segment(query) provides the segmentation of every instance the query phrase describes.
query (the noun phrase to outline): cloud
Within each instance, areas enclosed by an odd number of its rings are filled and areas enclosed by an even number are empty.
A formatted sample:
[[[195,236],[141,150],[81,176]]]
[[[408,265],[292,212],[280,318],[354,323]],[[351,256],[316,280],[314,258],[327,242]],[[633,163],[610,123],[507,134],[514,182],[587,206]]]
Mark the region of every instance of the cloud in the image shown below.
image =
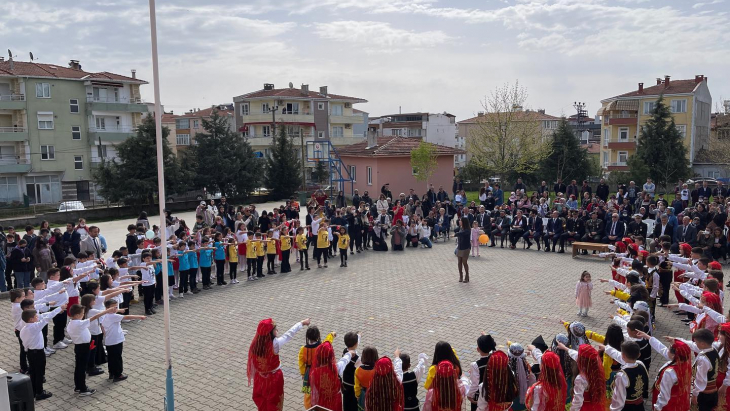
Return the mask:
[[[709,2],[699,2],[693,5],[692,8],[695,9],[701,8],[705,6],[708,6],[716,4],[723,3],[724,0],[713,0]]]
[[[454,38],[439,30],[419,32],[391,27],[390,23],[371,21],[336,21],[327,23],[315,23],[315,32],[320,38],[340,42],[353,42],[366,46],[369,52],[381,52],[390,53],[404,49],[419,49],[432,47],[446,43]]]

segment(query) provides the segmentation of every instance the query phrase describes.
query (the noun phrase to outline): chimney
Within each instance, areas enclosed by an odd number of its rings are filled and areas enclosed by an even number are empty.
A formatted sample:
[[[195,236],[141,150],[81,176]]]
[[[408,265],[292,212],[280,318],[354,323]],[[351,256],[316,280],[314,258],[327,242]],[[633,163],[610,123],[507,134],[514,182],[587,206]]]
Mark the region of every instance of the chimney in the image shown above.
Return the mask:
[[[269,83],[265,83],[264,86],[264,90],[274,90],[274,84]]]
[[[368,131],[367,136],[367,148],[377,147],[377,131]]]
[[[655,79],[657,80],[656,85],[658,85],[662,84],[662,79],[660,78]]]
[[[301,94],[307,96],[309,93],[309,85],[307,84],[302,84],[301,87]]]
[[[638,84],[638,91],[640,94],[643,93],[644,85],[645,84],[641,82],[639,83]]]
[[[484,117],[485,113],[483,111],[479,111],[477,114],[477,117]]]
[[[320,86],[320,94],[325,95],[325,97],[328,93],[328,89],[327,86]]]
[[[544,116],[545,112],[545,109],[539,109],[536,111],[540,114],[543,114]]]
[[[670,77],[669,75],[665,75],[664,84],[664,85],[666,89],[669,85],[670,83]]]
[[[131,72],[131,77],[134,79],[136,79],[136,69],[132,69]]]
[[[4,62],[5,60],[5,58],[4,57],[0,57],[0,62]]]
[[[70,60],[69,65],[70,68],[78,70],[81,70],[81,66],[78,60]]]

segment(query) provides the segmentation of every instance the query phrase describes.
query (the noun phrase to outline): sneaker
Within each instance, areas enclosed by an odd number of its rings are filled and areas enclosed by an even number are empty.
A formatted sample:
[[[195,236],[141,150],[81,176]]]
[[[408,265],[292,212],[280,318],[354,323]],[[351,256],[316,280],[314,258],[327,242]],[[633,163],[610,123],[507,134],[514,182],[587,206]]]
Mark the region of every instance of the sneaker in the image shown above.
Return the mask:
[[[193,294],[197,294],[201,291],[199,290],[196,288],[197,289],[193,289],[192,292]]]
[[[120,382],[125,380],[129,377],[127,375],[123,374],[121,374],[113,379],[113,382]]]
[[[50,347],[48,347],[48,349],[52,354],[57,352],[56,351],[56,350]]]
[[[178,298],[184,298],[184,293],[182,292],[180,292],[178,296]]]
[[[252,281],[256,279],[253,277],[248,277],[247,280],[250,281]]]
[[[169,299],[172,299],[170,300],[177,298],[175,295],[169,295]]]
[[[57,349],[64,349],[68,347],[69,346],[62,341],[59,341],[59,342],[53,345],[52,348]]]
[[[145,315],[148,316],[155,314],[152,312],[154,311],[147,309],[149,310],[145,310]]]
[[[42,393],[35,396],[35,400],[37,401],[41,401],[52,397],[53,395],[51,392],[47,391],[44,390]]]
[[[73,341],[69,338],[64,338],[63,341],[65,344],[69,345],[73,343]]]
[[[46,357],[50,357],[48,356],[52,355],[52,353],[48,348],[44,348],[44,352]]]
[[[79,392],[79,397],[82,397],[89,396],[93,395],[96,391],[95,389],[89,389],[87,388],[86,390],[82,391]]]
[[[125,329],[122,330],[123,335],[127,335],[129,331]]]

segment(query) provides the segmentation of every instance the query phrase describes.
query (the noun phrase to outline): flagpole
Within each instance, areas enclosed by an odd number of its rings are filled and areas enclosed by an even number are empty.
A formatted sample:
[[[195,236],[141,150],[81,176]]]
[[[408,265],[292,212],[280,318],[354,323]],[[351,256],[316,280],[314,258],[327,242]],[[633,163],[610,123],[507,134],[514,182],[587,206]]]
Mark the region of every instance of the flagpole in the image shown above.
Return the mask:
[[[153,76],[155,107],[156,139],[156,143],[158,178],[158,197],[160,221],[160,233],[166,233],[166,220],[164,211],[165,205],[164,164],[163,149],[162,114],[160,95],[157,37],[156,24],[155,0],[149,0],[152,56],[153,68]],[[166,360],[166,384],[165,411],[174,411],[174,389],[172,373],[170,328],[169,291],[168,280],[167,248],[164,243],[160,249],[162,257],[163,308],[164,314],[164,336]],[[163,241],[168,240],[164,237]]]

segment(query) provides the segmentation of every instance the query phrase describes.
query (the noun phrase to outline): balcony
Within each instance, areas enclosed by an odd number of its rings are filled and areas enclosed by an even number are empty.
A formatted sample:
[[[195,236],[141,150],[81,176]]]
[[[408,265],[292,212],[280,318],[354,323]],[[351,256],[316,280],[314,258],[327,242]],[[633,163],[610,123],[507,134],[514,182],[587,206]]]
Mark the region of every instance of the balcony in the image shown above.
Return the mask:
[[[364,117],[361,115],[330,115],[330,124],[360,124],[364,123]]]
[[[617,150],[635,150],[637,145],[635,139],[632,139],[633,141],[628,140],[624,141],[613,140],[608,142],[607,147],[608,149]]]
[[[9,94],[7,95],[0,95],[0,109],[13,110],[18,110],[25,109],[26,105],[26,100],[24,94]]]
[[[314,117],[312,113],[308,111],[298,110],[290,113],[279,111],[275,113],[276,123],[314,123]],[[271,111],[263,111],[259,110],[255,111],[252,110],[247,114],[242,115],[242,122],[248,124],[271,124],[273,115]]]
[[[608,162],[604,163],[604,168],[608,171],[628,171],[629,169],[628,164],[625,162],[613,162],[611,163]]]
[[[19,142],[28,140],[28,130],[23,127],[0,127],[0,142]]]
[[[122,142],[136,133],[136,127],[124,126],[109,126],[105,127],[89,127],[89,145],[96,145],[100,139],[105,142]]]
[[[148,106],[139,98],[120,98],[111,96],[109,97],[99,97],[87,96],[87,109],[93,111],[113,111],[120,112],[143,113],[148,113]]]
[[[31,165],[29,159],[14,155],[2,155],[0,158],[0,173],[28,173],[31,169]]]

